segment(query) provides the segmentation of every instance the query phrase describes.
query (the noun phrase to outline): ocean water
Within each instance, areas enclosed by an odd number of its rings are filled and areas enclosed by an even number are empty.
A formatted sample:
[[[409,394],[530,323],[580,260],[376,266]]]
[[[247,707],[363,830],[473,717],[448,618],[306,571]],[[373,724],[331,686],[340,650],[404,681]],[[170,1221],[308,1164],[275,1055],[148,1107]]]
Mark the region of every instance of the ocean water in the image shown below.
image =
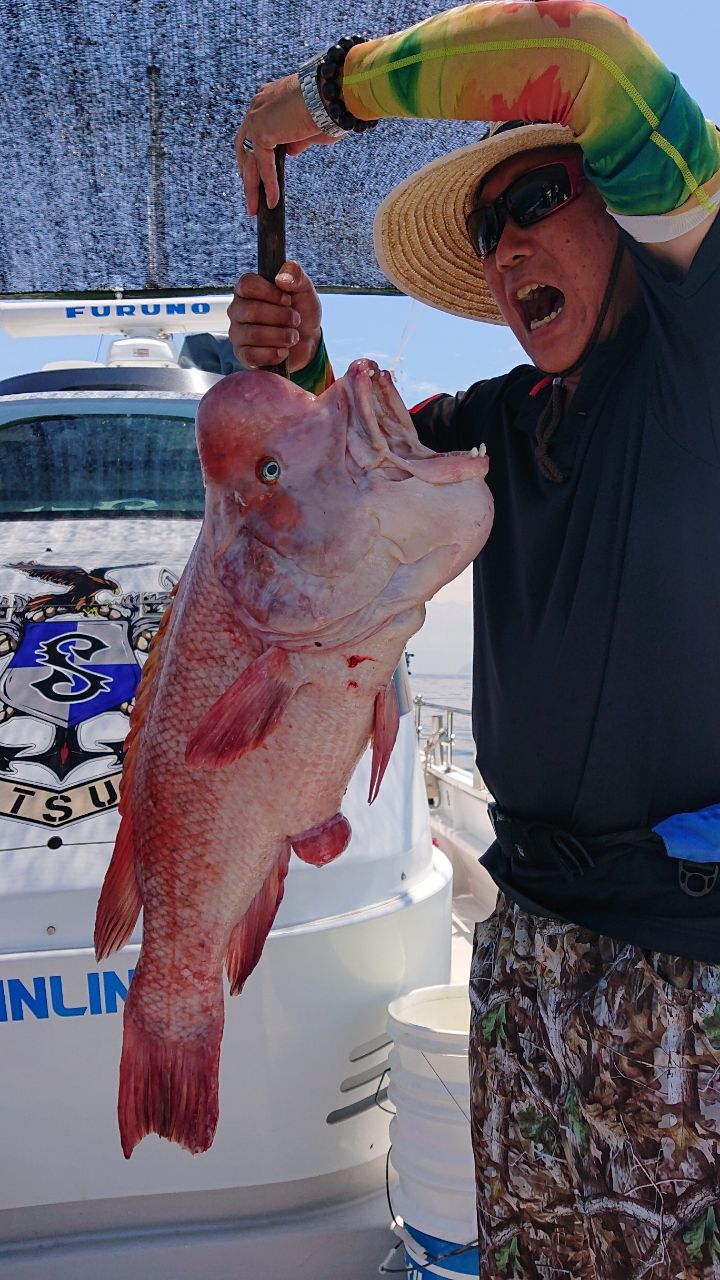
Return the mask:
[[[471,731],[470,709],[471,703],[471,677],[464,675],[455,676],[416,674],[410,673],[410,686],[414,697],[420,696],[423,700],[422,724],[425,731],[422,741],[429,733],[432,726],[432,715],[439,713],[425,703],[436,703],[462,710],[468,714],[456,714],[454,718],[454,727],[453,762],[464,769],[472,770],[475,751]]]

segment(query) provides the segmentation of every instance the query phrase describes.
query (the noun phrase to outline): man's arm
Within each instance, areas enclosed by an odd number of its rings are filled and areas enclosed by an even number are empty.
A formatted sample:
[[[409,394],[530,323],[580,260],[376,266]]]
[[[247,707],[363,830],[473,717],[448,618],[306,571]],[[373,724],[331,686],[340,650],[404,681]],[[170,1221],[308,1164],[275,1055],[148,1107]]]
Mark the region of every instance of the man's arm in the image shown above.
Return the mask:
[[[618,222],[660,257],[686,268],[708,229],[720,201],[720,140],[716,129],[648,45],[616,13],[586,0],[541,0],[537,3],[492,0],[443,12],[404,31],[356,46],[347,55],[342,85],[346,106],[359,118],[407,117],[547,121],[569,125],[584,151],[588,172]],[[251,137],[258,150],[257,158],[237,147],[249,208],[256,209],[258,174],[276,185],[272,147],[286,141],[292,154],[317,140],[317,129],[307,112],[296,75],[263,87],[253,99],[237,138]]]
[[[710,226],[720,203],[720,136],[674,76],[624,19],[604,7],[579,0],[543,0],[535,4],[498,2],[471,4],[434,16],[405,31],[357,46],[347,56],[342,85],[347,108],[358,117],[417,116],[438,118],[552,121],[570,127],[584,153],[587,171],[620,224],[661,258],[686,269]]]
[[[673,239],[657,243],[647,243],[647,247],[659,260],[683,275],[686,274],[700,246],[707,235],[718,213],[717,208],[715,212],[693,229],[680,235]]]
[[[460,393],[455,396],[441,393],[430,397],[409,409],[409,412],[419,439],[422,444],[436,452],[447,452],[471,446],[460,440],[457,427],[457,410],[467,393]]]
[[[290,373],[291,380],[307,391],[315,395],[319,395],[334,383],[335,376],[325,344],[324,337],[321,331],[317,350],[311,361],[304,367]]]

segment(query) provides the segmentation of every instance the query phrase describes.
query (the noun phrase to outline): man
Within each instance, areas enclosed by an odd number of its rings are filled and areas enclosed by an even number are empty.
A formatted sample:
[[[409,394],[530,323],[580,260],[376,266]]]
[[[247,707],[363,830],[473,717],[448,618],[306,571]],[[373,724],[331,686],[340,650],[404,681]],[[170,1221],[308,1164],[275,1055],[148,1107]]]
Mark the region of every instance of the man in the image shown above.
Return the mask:
[[[478,765],[495,797],[495,842],[483,859],[500,890],[496,912],[477,929],[472,972],[471,1084],[481,1277],[702,1278],[720,1274],[720,862],[720,368],[715,337],[720,296],[720,146],[717,132],[647,46],[614,13],[580,0],[465,5],[396,35],[342,49],[338,86],[343,116],[319,71],[320,109],[305,72],[262,88],[239,132],[238,151],[250,212],[256,212],[259,179],[276,199],[272,147],[285,142],[293,154],[326,137],[322,108],[347,126],[393,114],[502,119],[488,139],[437,161],[393,191],[376,215],[376,248],[385,273],[407,293],[456,314],[509,324],[533,362],[454,396],[439,397],[413,412],[420,439],[439,451],[487,444],[496,514],[492,534],[475,567],[474,727]],[[229,310],[235,354],[260,367],[289,353],[295,379],[317,391],[332,377],[322,342],[318,296],[297,264],[287,263],[273,285],[246,275]]]

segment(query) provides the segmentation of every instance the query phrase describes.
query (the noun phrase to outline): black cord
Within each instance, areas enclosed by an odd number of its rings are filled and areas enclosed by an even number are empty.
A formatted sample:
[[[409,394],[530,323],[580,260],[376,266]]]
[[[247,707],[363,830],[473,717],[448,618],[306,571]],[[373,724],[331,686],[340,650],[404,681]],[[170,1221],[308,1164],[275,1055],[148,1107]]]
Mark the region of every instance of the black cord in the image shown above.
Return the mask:
[[[392,1117],[395,1115],[395,1111],[382,1105],[379,1099],[379,1095],[385,1078],[389,1073],[389,1067],[386,1067],[381,1075],[374,1097],[375,1105],[382,1111]]]
[[[578,370],[584,363],[593,351],[596,345],[612,299],[625,251],[623,239],[618,231],[614,255],[600,309],[590,336],[580,355],[573,364],[560,371],[541,370],[544,374],[563,379]]]
[[[390,1153],[391,1154],[392,1147],[390,1147],[387,1154],[386,1161],[385,1181],[386,1197],[389,1210],[393,1226],[397,1225],[397,1219],[392,1204],[390,1196],[389,1179]]]
[[[479,1237],[465,1245],[459,1246],[447,1252],[433,1256],[428,1256],[425,1262],[399,1268],[389,1268],[381,1265],[379,1269],[381,1274],[397,1274],[408,1275],[417,1271],[418,1267],[423,1268],[437,1264],[451,1258],[459,1256],[477,1248],[479,1243]],[[386,1187],[386,1196],[393,1227],[401,1227],[393,1207],[390,1194],[389,1177],[390,1158],[392,1147],[387,1152],[385,1181]],[[403,1243],[402,1238],[395,1247],[394,1251]]]

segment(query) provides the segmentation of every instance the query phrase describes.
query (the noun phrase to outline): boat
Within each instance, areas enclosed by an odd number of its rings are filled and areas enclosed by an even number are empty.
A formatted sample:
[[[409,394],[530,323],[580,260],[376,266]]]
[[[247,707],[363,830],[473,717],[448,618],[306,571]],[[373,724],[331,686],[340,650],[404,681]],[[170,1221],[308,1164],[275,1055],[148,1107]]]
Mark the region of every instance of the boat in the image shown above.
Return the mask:
[[[116,1099],[124,1001],[139,948],[139,926],[128,946],[98,965],[91,946],[96,901],[116,835],[122,748],[142,663],[200,527],[204,499],[192,431],[197,403],[219,375],[178,364],[177,335],[226,330],[226,296],[192,294],[98,300],[0,301],[0,325],[8,334],[112,334],[104,361],[65,361],[0,381],[0,441],[2,448],[0,607],[0,1033],[3,1055],[0,1277],[10,1280],[112,1280],[129,1274],[171,1280],[207,1273],[215,1280],[284,1280],[296,1274],[366,1280],[394,1247],[388,1198],[387,1006],[413,989],[467,979],[473,921],[489,910],[488,886],[470,873],[460,805],[471,791],[451,763],[452,725],[418,755],[420,720],[403,661],[394,676],[402,714],[399,734],[377,802],[368,808],[369,757],[360,762],[343,806],[354,832],[344,856],[321,871],[293,858],[284,899],[260,961],[240,998],[227,1000],[220,1087],[220,1121],[213,1149],[196,1157],[152,1135],[125,1162],[117,1133]]]

